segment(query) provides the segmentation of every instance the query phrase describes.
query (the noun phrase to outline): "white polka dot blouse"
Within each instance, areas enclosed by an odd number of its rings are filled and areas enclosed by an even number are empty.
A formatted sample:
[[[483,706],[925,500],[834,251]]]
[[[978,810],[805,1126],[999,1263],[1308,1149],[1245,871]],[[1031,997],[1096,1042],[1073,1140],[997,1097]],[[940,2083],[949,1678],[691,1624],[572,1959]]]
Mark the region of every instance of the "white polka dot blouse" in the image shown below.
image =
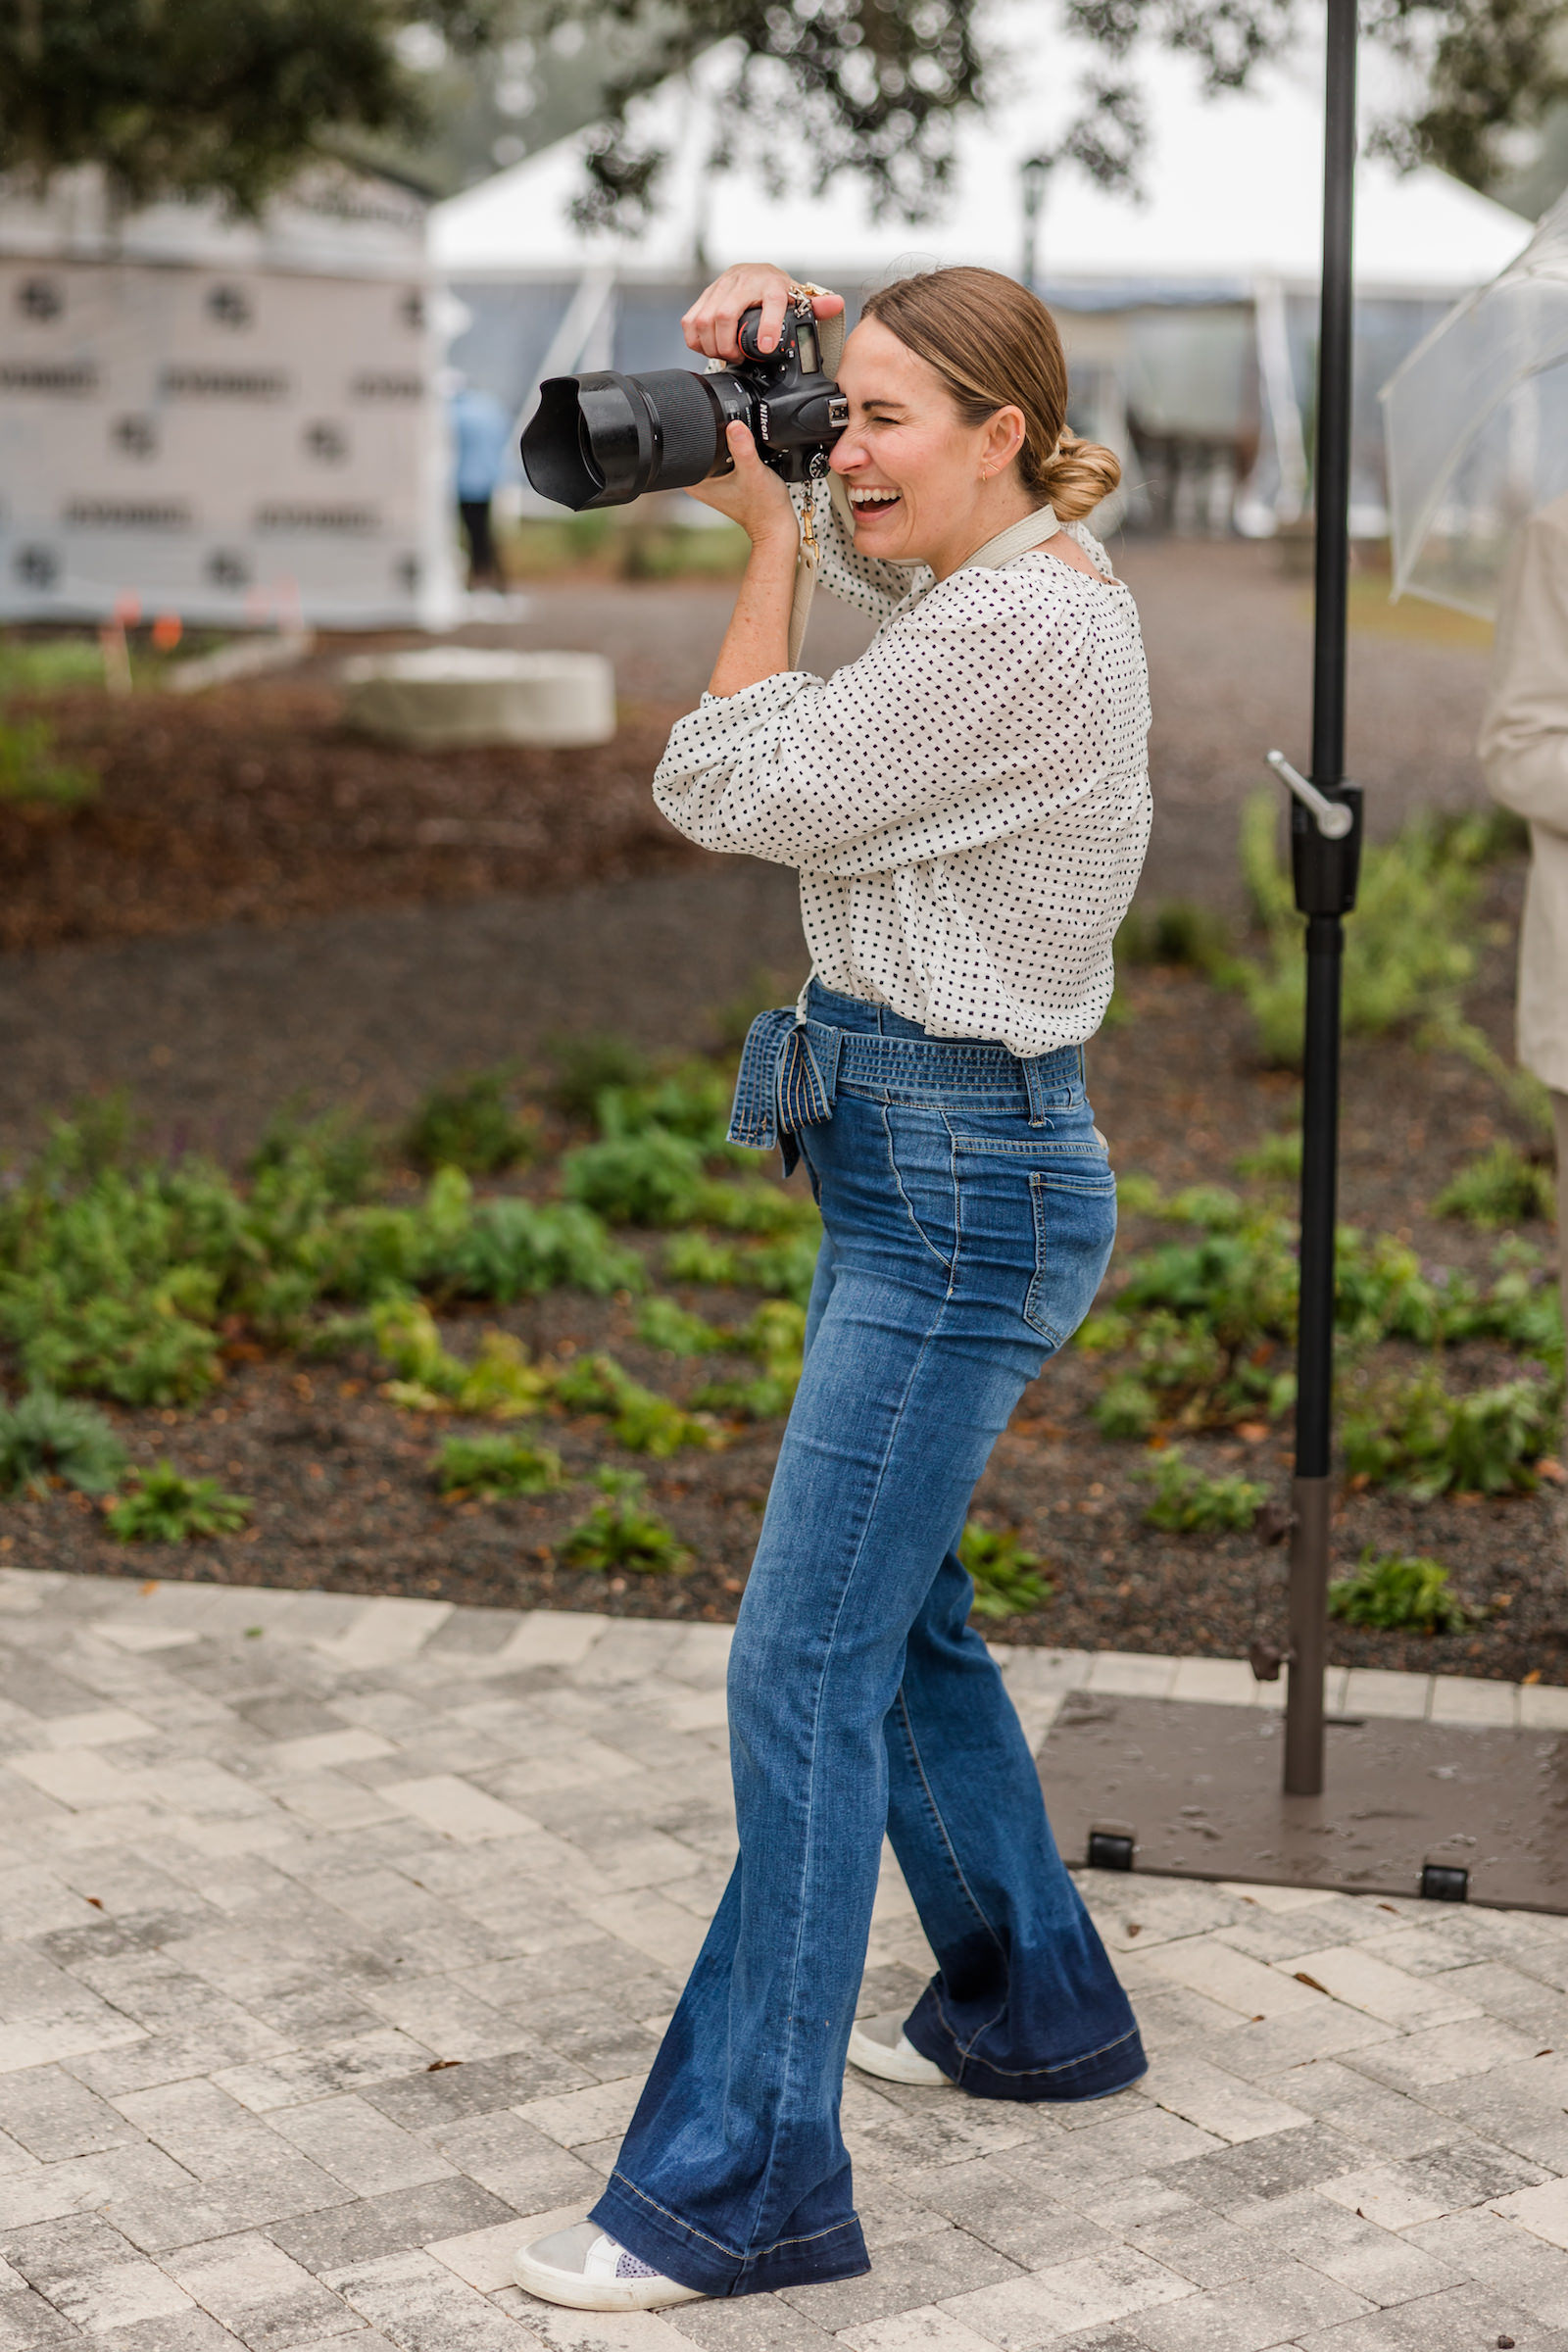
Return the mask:
[[[1152,819],[1147,746],[1151,716],[1147,671],[1134,601],[1084,525],[1064,525],[1105,577],[1094,580],[1041,548],[994,568],[969,564],[938,583],[924,566],[885,564],[857,555],[836,504],[816,505],[821,586],[882,621],[866,653],[825,680],[801,670],[776,674],[727,698],[709,696],[674,727],[653,785],[657,804],[675,826],[710,850],[753,855],[799,868],[804,927],[815,974],[830,989],[884,1004],[937,1036],[999,1041],[1022,1058],[1087,1040],[1102,1022],[1113,988],[1112,941],[1138,882]]]

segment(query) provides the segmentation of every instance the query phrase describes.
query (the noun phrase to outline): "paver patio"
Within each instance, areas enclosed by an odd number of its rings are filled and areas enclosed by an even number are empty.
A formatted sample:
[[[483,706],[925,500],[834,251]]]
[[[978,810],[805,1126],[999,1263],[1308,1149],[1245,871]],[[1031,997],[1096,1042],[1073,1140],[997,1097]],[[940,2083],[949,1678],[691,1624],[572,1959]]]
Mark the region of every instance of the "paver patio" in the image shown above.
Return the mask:
[[[844,2116],[874,2270],[853,2282],[616,2319],[553,2312],[509,2283],[513,2245],[591,2201],[731,1859],[721,1627],[6,1573],[0,1590],[0,2352],[88,2344],[131,2351],[500,2352],[541,2341],[568,2352],[1568,2352],[1568,1920],[1399,1901],[1101,1876],[1085,1886],[1139,2009],[1154,2065],[1142,2088],[1087,2110],[1009,2107],[849,2078]],[[1267,1704],[1242,1667],[1023,1651],[1004,1665],[1032,1732],[1075,1684]],[[1377,1676],[1348,1693],[1362,1710],[1561,1725],[1568,1693]],[[911,1999],[930,1965],[906,1897],[890,1869],[872,1936],[866,2007]]]

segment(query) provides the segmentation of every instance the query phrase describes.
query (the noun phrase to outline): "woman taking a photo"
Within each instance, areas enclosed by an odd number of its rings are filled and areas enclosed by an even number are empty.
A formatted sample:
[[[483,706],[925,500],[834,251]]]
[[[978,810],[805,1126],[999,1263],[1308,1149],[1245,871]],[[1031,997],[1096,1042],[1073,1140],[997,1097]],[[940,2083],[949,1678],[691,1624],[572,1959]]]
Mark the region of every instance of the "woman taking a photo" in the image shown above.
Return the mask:
[[[1085,1092],[1083,1052],[1112,994],[1112,938],[1132,897],[1150,829],[1147,676],[1133,600],[1081,521],[1118,481],[1116,459],[1065,431],[1066,368],[1052,317],[1033,294],[995,272],[959,268],[903,279],[870,296],[837,372],[850,412],[815,516],[823,584],[882,622],[867,652],[825,682],[789,664],[788,628],[806,492],[789,493],[741,425],[728,429],[734,470],[693,492],[744,526],[752,554],[708,695],[673,730],[654,790],[668,818],[702,845],[796,865],[813,975],[798,1008],[760,1016],[743,1057],[733,1135],[804,1159],[824,1219],[804,1363],[735,1636],[727,1684],[740,1855],[606,2188],[590,2219],[521,2251],[516,2277],[536,2296],[585,2309],[644,2308],[848,2278],[868,2268],[838,2116],[844,2067],[993,2100],[1083,2102],[1123,2090],[1146,2069],[1134,2016],[1050,1834],[1034,1761],[997,1670],[968,1619],[973,1588],[956,1553],[973,1488],[1023,1391],[1088,1312],[1112,1249],[1115,1186]],[[940,1967],[909,2016],[854,2024],[886,1829]],[[760,302],[765,351],[799,289],[775,269],[730,269],[686,316],[693,350],[733,359],[742,313]]]

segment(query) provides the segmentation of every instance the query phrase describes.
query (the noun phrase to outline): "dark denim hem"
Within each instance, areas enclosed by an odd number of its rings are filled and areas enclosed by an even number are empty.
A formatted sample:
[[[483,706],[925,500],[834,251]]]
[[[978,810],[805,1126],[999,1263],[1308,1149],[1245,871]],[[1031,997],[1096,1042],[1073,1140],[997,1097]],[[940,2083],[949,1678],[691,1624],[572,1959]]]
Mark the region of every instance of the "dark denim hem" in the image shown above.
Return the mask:
[[[792,2286],[830,2282],[861,2276],[871,2268],[858,2217],[801,2240],[790,2240],[747,2257],[734,2255],[641,2194],[617,2173],[587,2217],[628,2251],[679,2283],[715,2298],[769,2292]]]
[[[1101,2099],[1132,2086],[1149,2069],[1137,2027],[1096,2052],[1047,2068],[1020,2073],[1002,2072],[972,2053],[964,2054],[943,2019],[934,1989],[928,1987],[903,2030],[915,2050],[941,2068],[946,2077],[971,2096],[1023,2103],[1077,2103]]]

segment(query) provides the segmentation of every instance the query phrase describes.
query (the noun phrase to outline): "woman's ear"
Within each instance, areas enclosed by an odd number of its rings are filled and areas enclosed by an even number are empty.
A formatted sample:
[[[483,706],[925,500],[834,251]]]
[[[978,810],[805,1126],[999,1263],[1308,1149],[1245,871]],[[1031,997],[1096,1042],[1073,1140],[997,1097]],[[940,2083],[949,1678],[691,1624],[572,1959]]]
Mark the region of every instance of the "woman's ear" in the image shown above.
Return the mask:
[[[998,475],[1017,457],[1026,440],[1026,422],[1022,410],[1009,404],[996,412],[987,421],[983,431],[980,460],[983,478]]]

